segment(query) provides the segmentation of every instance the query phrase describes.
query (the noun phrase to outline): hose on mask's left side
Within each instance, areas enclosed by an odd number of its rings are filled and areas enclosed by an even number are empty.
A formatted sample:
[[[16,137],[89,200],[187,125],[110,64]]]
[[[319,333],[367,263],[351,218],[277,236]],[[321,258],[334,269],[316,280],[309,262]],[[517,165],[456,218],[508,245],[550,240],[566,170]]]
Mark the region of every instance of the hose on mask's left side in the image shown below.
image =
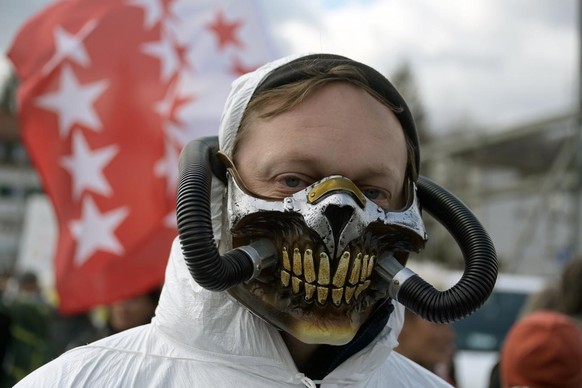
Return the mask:
[[[213,171],[216,176],[224,178],[226,174],[225,168],[212,159],[211,155],[217,151],[218,147],[217,137],[208,137],[189,142],[184,148],[180,157],[176,212],[179,237],[186,263],[190,273],[198,284],[206,289],[213,291],[222,291],[251,278],[255,270],[253,261],[244,249],[234,249],[221,256],[215,243],[211,218],[210,194]]]

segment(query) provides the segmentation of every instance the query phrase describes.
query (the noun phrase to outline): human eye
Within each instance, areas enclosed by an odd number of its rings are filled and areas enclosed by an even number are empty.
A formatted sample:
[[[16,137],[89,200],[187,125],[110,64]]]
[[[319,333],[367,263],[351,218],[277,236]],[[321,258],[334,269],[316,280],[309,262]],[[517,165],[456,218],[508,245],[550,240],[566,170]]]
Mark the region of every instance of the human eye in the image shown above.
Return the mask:
[[[302,182],[298,177],[294,176],[289,176],[287,177],[283,177],[282,179],[282,183],[288,187],[291,188],[295,188],[300,186]]]
[[[310,184],[310,180],[308,178],[294,174],[285,174],[277,177],[276,182],[277,191],[279,192],[281,196],[288,196],[293,194],[305,188]]]
[[[391,197],[390,193],[388,191],[376,188],[363,188],[361,190],[364,195],[379,206],[385,209],[387,209],[390,207]]]

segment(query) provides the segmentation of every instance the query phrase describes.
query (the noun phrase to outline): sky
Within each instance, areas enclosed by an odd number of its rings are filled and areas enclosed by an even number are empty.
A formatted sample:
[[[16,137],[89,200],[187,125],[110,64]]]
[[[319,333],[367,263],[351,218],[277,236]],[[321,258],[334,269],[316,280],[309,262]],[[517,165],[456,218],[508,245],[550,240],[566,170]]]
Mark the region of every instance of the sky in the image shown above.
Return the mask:
[[[258,0],[282,55],[298,52],[329,52],[342,54],[369,64],[388,76],[405,62],[410,66],[432,130],[438,134],[464,127],[468,131],[494,131],[569,111],[578,104],[578,37],[576,0],[442,0],[437,2],[430,0],[297,0],[292,2],[279,0]],[[4,55],[21,24],[52,1],[44,0],[1,0],[0,5],[0,50]],[[6,77],[10,65],[3,54],[0,58],[0,79]]]

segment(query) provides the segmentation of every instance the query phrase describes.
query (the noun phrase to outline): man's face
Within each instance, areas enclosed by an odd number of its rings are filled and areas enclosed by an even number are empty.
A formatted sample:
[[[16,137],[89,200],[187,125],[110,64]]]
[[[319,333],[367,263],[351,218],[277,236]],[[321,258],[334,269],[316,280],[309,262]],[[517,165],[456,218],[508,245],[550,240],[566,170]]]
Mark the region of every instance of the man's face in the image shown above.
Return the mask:
[[[117,331],[122,331],[141,325],[149,323],[155,312],[156,305],[148,295],[138,295],[140,296],[133,297],[115,302],[110,306],[110,322],[112,327]]]
[[[400,210],[405,204],[404,185],[407,161],[407,147],[402,127],[393,112],[363,90],[349,84],[335,83],[323,86],[297,107],[276,117],[265,119],[253,117],[234,155],[234,162],[243,182],[250,191],[262,197],[281,200],[325,177],[333,175],[342,175],[352,180],[368,198],[386,210]],[[281,285],[273,286],[257,281],[235,287],[233,294],[267,318],[305,343],[325,343],[337,345],[349,342],[374,308],[373,304],[363,301],[356,303],[343,303],[339,306],[332,303],[296,303],[281,290]],[[301,256],[305,254],[305,246],[284,247],[292,256],[297,250]],[[341,257],[329,257],[332,276]],[[320,256],[314,253],[315,267],[320,267]],[[351,257],[349,268],[353,268],[356,257]],[[295,279],[298,284],[304,284],[307,279]],[[335,292],[330,284],[330,294]]]
[[[453,328],[451,324],[443,324],[430,322],[412,314],[407,313],[405,323],[399,337],[399,345],[395,350],[430,370],[435,371],[438,366],[448,365],[451,361],[455,350],[455,336]]]

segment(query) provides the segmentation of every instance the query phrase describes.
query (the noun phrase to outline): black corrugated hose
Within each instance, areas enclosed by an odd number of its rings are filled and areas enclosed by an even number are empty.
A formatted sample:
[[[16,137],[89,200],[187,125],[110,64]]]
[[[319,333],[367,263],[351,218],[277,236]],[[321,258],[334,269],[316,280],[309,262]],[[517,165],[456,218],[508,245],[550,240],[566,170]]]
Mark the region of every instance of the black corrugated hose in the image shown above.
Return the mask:
[[[217,171],[222,166],[213,163],[210,155],[218,150],[218,141],[216,137],[209,137],[192,141],[185,146],[180,157],[177,197],[177,220],[179,236],[187,267],[196,282],[206,289],[213,291],[223,291],[244,281],[250,279],[253,274],[253,263],[243,251],[236,249],[220,256],[214,240],[210,206],[212,172],[214,167],[216,176],[225,178],[225,170]]]
[[[462,202],[449,192],[427,178],[421,176],[417,184],[419,201],[423,209],[443,225],[455,239],[460,248],[465,260],[465,270],[460,280],[450,289],[443,291],[439,291],[416,275],[408,279],[401,287],[398,294],[398,300],[413,311],[429,321],[443,323],[460,319],[472,313],[484,303],[492,292],[497,277],[498,265],[494,246],[488,234],[474,215]]]

